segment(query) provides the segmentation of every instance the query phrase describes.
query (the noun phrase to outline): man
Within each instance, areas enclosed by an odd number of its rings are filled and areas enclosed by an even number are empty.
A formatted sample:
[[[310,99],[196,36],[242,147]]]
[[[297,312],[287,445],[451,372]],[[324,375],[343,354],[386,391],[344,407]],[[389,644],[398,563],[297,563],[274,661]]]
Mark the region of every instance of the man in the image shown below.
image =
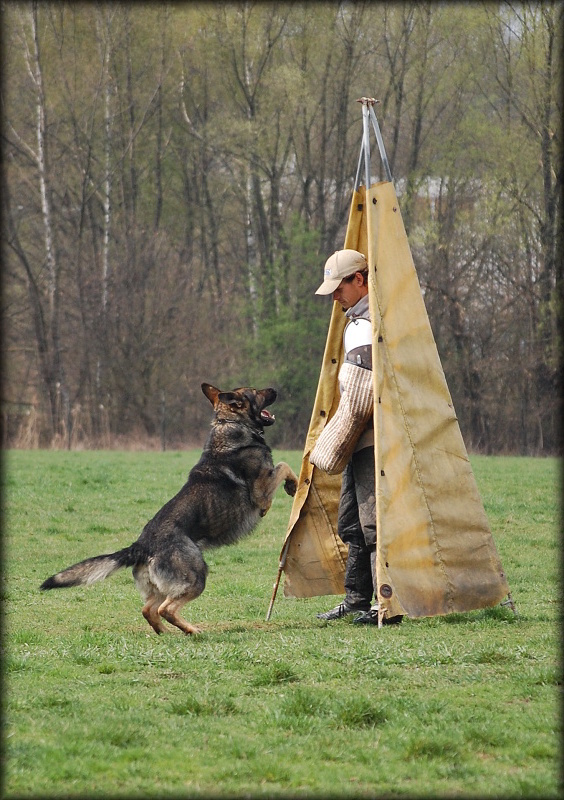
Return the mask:
[[[345,598],[339,605],[327,612],[316,615],[321,619],[331,621],[356,612],[355,624],[378,624],[378,603],[373,605],[376,547],[375,469],[374,457],[373,400],[371,377],[364,384],[370,388],[369,417],[363,417],[356,430],[350,423],[351,416],[347,408],[348,427],[345,435],[356,442],[352,455],[344,468],[338,514],[338,536],[349,546],[345,574]],[[368,266],[364,255],[354,250],[346,249],[334,253],[325,263],[324,280],[315,294],[332,296],[342,307],[348,319],[344,334],[345,364],[349,363],[362,370],[372,370],[372,331],[369,309],[368,284]],[[384,624],[395,624],[401,622],[402,616],[384,619]],[[347,386],[341,385],[340,406],[344,404]],[[309,459],[316,464],[315,449]]]

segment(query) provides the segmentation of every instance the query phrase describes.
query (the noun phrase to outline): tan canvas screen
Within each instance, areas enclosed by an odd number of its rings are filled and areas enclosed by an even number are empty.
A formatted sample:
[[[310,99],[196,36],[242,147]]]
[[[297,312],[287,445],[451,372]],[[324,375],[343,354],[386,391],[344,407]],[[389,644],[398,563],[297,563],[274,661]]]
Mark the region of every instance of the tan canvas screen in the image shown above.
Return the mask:
[[[509,591],[473,475],[426,312],[393,184],[385,181],[354,193],[344,247],[362,251],[369,261],[369,298],[372,321],[377,522],[377,573],[378,599],[387,616],[405,613],[413,618],[488,607],[501,601]],[[337,536],[336,525],[341,476],[329,476],[309,464],[309,455],[320,433],[339,403],[338,372],[343,357],[342,340],[345,318],[338,304],[334,303],[317,392],[304,450],[298,492],[295,496],[286,538],[284,595],[300,597],[343,593],[346,548]]]

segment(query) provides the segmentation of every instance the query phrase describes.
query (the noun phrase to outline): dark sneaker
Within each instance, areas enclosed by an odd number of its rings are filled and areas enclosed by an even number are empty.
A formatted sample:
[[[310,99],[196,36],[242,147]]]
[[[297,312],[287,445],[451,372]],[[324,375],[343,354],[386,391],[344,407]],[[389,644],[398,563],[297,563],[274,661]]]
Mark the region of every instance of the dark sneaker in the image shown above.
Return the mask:
[[[378,625],[378,607],[372,608],[368,611],[360,615],[352,621],[355,624],[365,624]],[[398,615],[390,618],[384,617],[383,621],[383,625],[396,625],[401,623],[403,619],[403,615]]]
[[[358,613],[360,609],[352,609],[343,602],[339,604],[339,605],[327,612],[321,613],[316,615],[318,619],[329,621],[339,619],[347,615],[352,614]]]
[[[361,614],[353,620],[353,624],[365,624],[378,625],[378,608],[371,608],[371,609]]]

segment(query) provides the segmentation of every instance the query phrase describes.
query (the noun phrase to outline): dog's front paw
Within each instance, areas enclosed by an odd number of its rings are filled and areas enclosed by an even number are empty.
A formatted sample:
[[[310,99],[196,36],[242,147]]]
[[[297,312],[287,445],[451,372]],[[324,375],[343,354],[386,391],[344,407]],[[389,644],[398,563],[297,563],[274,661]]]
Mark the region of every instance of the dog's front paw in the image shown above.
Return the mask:
[[[297,480],[293,478],[287,478],[284,484],[284,490],[288,495],[293,497],[296,493],[298,486]]]

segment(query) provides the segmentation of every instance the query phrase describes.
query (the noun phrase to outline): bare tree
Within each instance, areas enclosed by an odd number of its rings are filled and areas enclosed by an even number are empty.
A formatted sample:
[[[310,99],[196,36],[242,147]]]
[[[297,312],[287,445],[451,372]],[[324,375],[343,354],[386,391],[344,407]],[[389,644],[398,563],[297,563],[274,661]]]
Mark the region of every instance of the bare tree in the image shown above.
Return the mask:
[[[38,8],[36,2],[27,8],[18,9],[18,42],[21,48],[35,107],[35,144],[28,142],[23,134],[19,133],[8,117],[8,133],[19,153],[33,165],[38,188],[42,236],[42,248],[37,254],[38,260],[32,259],[25,250],[15,224],[9,188],[5,186],[6,208],[11,247],[17,255],[25,273],[35,324],[35,335],[40,368],[49,403],[51,434],[55,436],[64,436],[65,430],[70,430],[70,408],[63,361],[60,334],[60,269],[56,230],[52,205],[52,191],[49,151],[49,129],[47,92],[43,71],[43,57],[38,20]]]

